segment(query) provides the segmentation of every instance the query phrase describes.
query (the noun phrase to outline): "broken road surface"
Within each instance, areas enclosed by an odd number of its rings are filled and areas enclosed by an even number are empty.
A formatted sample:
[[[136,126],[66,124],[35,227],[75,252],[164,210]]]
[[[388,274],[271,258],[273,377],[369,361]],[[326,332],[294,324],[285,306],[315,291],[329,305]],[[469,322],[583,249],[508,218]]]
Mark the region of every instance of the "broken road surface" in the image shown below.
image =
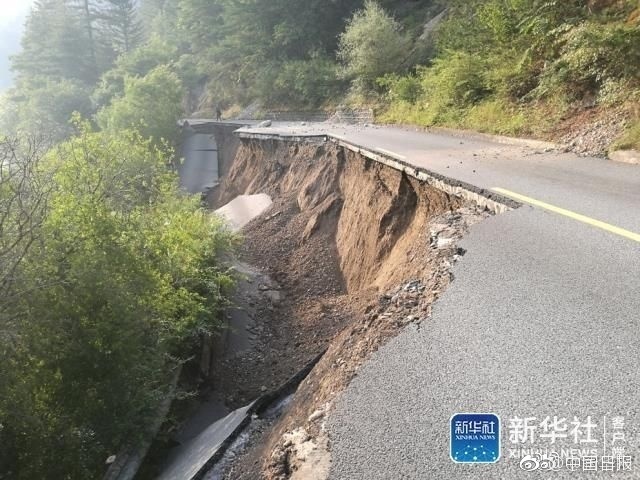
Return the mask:
[[[603,431],[613,417],[624,417],[624,440],[613,446],[625,446],[625,455],[633,457],[632,469],[620,471],[615,478],[640,478],[640,464],[635,463],[640,451],[640,235],[640,167],[550,150],[538,145],[515,145],[435,133],[423,133],[393,128],[344,126],[327,124],[274,125],[270,128],[243,130],[252,133],[299,136],[327,134],[483,189],[492,190],[522,202],[524,206],[476,225],[460,246],[468,252],[454,269],[455,281],[434,307],[432,318],[419,327],[410,327],[376,353],[343,394],[329,420],[332,454],[331,479],[422,479],[531,478],[519,463],[525,449],[538,448],[570,449],[611,448],[611,433]],[[502,456],[496,464],[455,464],[450,457],[449,419],[457,412],[493,412],[501,418]],[[566,436],[551,440],[543,435],[546,417],[566,419]],[[534,438],[514,434],[514,425],[528,417]],[[554,478],[578,478],[581,474],[564,467],[553,473]]]

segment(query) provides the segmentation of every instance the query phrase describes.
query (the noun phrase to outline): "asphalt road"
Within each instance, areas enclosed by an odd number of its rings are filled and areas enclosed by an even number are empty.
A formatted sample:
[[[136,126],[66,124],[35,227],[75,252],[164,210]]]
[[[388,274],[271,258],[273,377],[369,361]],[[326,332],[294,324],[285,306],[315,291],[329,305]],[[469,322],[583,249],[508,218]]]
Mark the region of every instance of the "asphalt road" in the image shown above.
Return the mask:
[[[455,280],[435,306],[432,318],[420,327],[410,327],[376,353],[341,396],[329,420],[332,455],[331,480],[422,479],[640,478],[640,215],[640,167],[546,150],[542,145],[510,145],[490,140],[378,127],[351,127],[321,124],[311,126],[281,125],[253,132],[300,135],[330,133],[373,150],[377,150],[438,173],[487,189],[498,188],[531,201],[521,208],[490,219],[476,226],[460,245],[468,252],[454,268]],[[459,412],[495,413],[501,418],[501,457],[496,464],[456,464],[450,457],[450,417]],[[563,453],[576,458],[568,449],[594,449],[573,472],[565,464],[556,471],[525,471],[520,467],[521,449]],[[517,418],[528,418],[535,438],[511,439]],[[631,469],[606,474],[610,453],[620,454],[620,462],[631,460]],[[585,470],[594,452],[598,459],[597,472]],[[556,416],[560,422],[551,429],[543,420]],[[552,431],[560,435],[553,441],[544,435]]]

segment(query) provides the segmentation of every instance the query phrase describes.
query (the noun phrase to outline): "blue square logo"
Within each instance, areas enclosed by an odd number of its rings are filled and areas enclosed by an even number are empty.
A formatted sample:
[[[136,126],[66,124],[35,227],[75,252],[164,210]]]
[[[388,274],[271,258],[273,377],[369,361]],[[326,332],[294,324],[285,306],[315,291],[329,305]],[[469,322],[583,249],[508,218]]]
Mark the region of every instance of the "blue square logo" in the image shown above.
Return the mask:
[[[452,416],[450,422],[450,455],[452,460],[457,463],[496,463],[500,457],[500,421],[498,416],[494,414],[460,413]]]

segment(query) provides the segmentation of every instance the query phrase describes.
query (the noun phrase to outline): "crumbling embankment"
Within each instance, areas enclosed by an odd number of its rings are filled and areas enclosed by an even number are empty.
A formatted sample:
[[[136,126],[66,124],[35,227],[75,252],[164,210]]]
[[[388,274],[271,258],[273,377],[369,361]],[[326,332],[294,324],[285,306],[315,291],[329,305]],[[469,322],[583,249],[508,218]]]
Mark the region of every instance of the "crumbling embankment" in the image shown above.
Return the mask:
[[[462,201],[394,170],[333,144],[293,144],[275,141],[262,142],[251,140],[243,143],[227,176],[223,179],[217,203],[224,204],[241,194],[265,193],[296,211],[289,212],[306,220],[297,242],[300,249],[320,236],[327,245],[334,247],[336,256],[332,258],[344,279],[344,290],[352,293],[367,288],[383,289],[405,277],[420,275],[423,271],[419,263],[412,261],[410,252],[416,249],[427,232],[430,220],[443,212],[455,210],[463,205]],[[248,238],[258,225],[266,223],[263,217],[248,232]],[[293,261],[291,270],[300,268]],[[271,224],[283,226],[277,219]]]
[[[471,225],[489,215],[484,209],[435,188],[401,172],[334,143],[297,143],[272,140],[262,141],[246,139],[242,141],[222,183],[211,197],[212,207],[224,205],[239,195],[265,193],[274,200],[271,208],[244,228],[245,242],[243,260],[263,270],[278,282],[281,294],[264,331],[268,333],[257,348],[260,353],[247,360],[247,365],[234,365],[235,374],[275,385],[327,347],[327,352],[298,390],[285,415],[275,424],[259,429],[249,447],[228,469],[226,478],[323,478],[321,473],[327,466],[327,440],[323,430],[324,417],[330,414],[332,401],[345,387],[371,353],[408,323],[426,323],[433,303],[451,280],[450,264],[464,254],[455,243]],[[314,471],[314,476],[305,477],[305,469]]]

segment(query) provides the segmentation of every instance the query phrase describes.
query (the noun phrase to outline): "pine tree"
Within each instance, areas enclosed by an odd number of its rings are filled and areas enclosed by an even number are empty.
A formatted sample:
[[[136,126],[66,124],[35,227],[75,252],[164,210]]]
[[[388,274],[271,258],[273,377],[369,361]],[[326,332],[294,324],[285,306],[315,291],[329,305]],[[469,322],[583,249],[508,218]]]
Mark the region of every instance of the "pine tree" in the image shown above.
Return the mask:
[[[220,41],[223,36],[223,6],[220,0],[179,0],[177,4],[178,6],[178,25],[180,32],[188,42],[192,51],[200,52],[212,47]]]
[[[24,35],[22,41],[22,52],[12,58],[12,69],[21,77],[45,76],[61,79],[79,80],[86,84],[92,84],[99,77],[91,58],[91,43],[88,38],[88,33],[82,22],[74,5],[68,0],[37,0],[27,20]]]
[[[136,47],[142,40],[142,34],[143,30],[142,25],[138,17],[134,0],[103,0],[103,5],[100,10],[101,29],[103,39],[111,48],[116,56],[128,53]]]
[[[175,9],[177,2],[174,0],[140,0],[139,15],[143,24],[150,25],[157,16],[162,14],[171,8]]]
[[[97,50],[95,40],[95,28],[94,23],[96,19],[95,0],[72,0],[78,9],[79,15],[86,31],[89,53],[91,64],[95,71],[98,72],[98,65]]]
[[[138,16],[142,24],[146,41],[153,37],[160,38],[171,43],[176,46],[187,45],[188,39],[178,27],[179,19],[179,0],[139,0]]]

